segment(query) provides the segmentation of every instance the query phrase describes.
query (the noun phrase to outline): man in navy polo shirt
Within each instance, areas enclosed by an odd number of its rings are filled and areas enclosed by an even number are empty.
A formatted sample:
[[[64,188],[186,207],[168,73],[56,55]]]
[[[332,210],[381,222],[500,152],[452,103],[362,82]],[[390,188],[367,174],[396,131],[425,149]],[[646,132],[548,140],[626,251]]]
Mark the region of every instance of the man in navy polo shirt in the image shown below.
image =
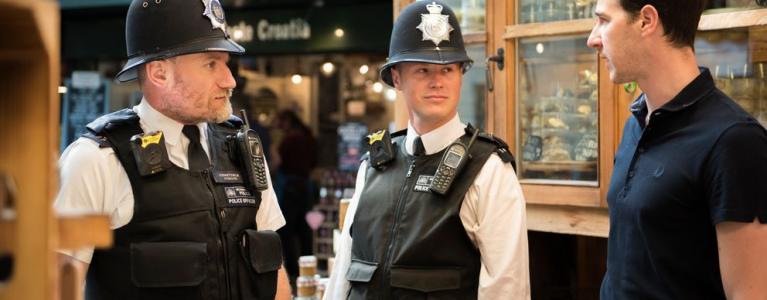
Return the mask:
[[[611,229],[608,244],[608,265],[601,289],[601,299],[767,299],[767,192],[767,178],[763,175],[767,167],[767,133],[762,126],[716,87],[708,70],[697,66],[693,44],[704,0],[599,0],[595,12],[598,19],[587,43],[607,61],[610,79],[617,83],[636,81],[644,92],[630,107],[633,116],[627,120],[616,158],[608,198]]]

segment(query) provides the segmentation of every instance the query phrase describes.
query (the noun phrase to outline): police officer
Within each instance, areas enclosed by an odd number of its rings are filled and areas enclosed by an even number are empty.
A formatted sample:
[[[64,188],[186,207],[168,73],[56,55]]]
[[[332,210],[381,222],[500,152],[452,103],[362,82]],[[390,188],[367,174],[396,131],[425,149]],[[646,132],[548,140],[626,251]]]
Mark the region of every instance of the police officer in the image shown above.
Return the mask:
[[[109,249],[90,249],[65,254],[89,265],[86,280],[86,299],[274,299],[278,274],[281,264],[280,238],[273,232],[285,224],[270,182],[256,180],[269,178],[258,143],[257,136],[246,131],[241,120],[233,116],[229,97],[236,84],[226,64],[230,53],[243,53],[244,49],[227,35],[223,9],[218,0],[133,0],[128,11],[126,25],[128,61],[116,79],[121,82],[137,79],[144,96],[139,105],[102,116],[87,126],[88,133],[69,146],[60,158],[61,188],[54,205],[59,210],[88,210],[110,215],[115,244]],[[246,172],[248,166],[253,167],[254,173]]]
[[[356,190],[347,213],[335,265],[326,294],[327,299],[530,299],[525,202],[513,166],[513,159],[506,144],[499,139],[483,133],[472,139],[476,130],[461,123],[457,114],[462,75],[472,63],[466,53],[457,19],[449,7],[439,1],[418,1],[405,8],[394,24],[388,61],[381,69],[382,80],[402,93],[408,108],[409,120],[408,128],[390,135],[380,132],[370,136],[371,151],[360,167],[357,177]],[[461,145],[468,146],[468,151],[460,152]]]

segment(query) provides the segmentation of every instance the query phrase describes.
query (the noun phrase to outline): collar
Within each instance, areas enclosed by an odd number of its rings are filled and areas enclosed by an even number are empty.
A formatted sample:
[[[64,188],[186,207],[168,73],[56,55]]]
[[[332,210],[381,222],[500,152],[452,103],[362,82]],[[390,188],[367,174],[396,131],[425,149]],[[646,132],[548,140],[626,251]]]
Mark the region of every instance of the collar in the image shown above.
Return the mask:
[[[445,124],[421,136],[421,139],[424,145],[426,155],[430,155],[439,152],[448,146],[457,139],[465,134],[465,125],[461,123],[457,113],[452,119]],[[414,139],[419,136],[409,121],[408,123],[407,133],[405,141],[405,149],[408,154],[412,155],[413,151],[413,147],[412,144]]]
[[[655,111],[677,112],[693,105],[710,93],[716,86],[708,68],[703,67],[699,67],[700,74],[686,86],[673,98]],[[646,96],[643,92],[630,106],[630,112],[643,123],[647,113]]]
[[[164,115],[152,107],[145,98],[142,98],[141,102],[137,105],[133,107],[133,111],[139,116],[141,126],[146,132],[153,131],[162,131],[165,138],[165,142],[170,145],[179,145],[181,141],[183,124]],[[207,123],[204,122],[196,124],[200,130],[202,139],[205,140],[207,137]]]

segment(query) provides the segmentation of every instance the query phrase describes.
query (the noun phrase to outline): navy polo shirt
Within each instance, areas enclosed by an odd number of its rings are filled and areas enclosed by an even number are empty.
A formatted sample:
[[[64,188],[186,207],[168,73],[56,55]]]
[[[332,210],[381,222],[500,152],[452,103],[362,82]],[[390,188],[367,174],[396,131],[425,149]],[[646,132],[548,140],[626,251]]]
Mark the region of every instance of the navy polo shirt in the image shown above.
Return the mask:
[[[715,225],[724,221],[753,222],[756,217],[764,224],[767,219],[767,133],[761,125],[715,86],[709,71],[701,67],[701,73],[667,104],[652,113],[646,126],[647,108],[643,94],[630,107],[633,116],[627,120],[616,158],[608,196],[610,224],[607,271],[601,286],[601,299],[725,299],[719,267]]]

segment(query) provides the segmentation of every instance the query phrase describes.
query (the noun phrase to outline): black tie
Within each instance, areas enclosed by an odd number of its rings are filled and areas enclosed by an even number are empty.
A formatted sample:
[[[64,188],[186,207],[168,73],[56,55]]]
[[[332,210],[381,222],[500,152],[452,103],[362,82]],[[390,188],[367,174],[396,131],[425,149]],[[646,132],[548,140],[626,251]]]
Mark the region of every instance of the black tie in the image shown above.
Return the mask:
[[[190,171],[198,171],[206,169],[209,167],[209,161],[207,156],[200,142],[200,135],[199,128],[195,125],[185,125],[182,130],[183,133],[190,141],[187,152],[188,156],[188,163]]]
[[[417,137],[416,137],[413,142],[413,155],[416,156],[420,156],[424,154],[425,153],[425,149],[422,141],[420,137],[421,136]]]

